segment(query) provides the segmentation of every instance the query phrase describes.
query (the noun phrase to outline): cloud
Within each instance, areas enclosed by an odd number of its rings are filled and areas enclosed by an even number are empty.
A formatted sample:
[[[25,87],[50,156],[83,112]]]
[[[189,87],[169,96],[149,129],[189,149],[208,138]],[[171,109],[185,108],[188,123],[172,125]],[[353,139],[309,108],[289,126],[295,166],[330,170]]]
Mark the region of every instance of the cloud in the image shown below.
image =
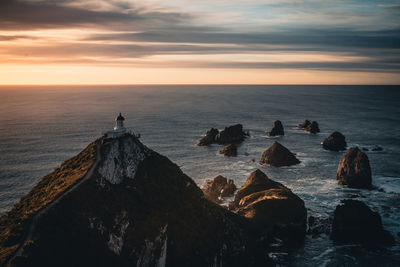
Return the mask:
[[[154,0],[151,4],[135,1],[60,0],[56,1],[32,0],[2,0],[0,4],[0,55],[3,60],[2,64],[46,63],[57,64],[99,64],[111,66],[163,67],[205,68],[286,69],[314,69],[329,70],[399,72],[400,56],[400,25],[393,24],[393,18],[388,15],[390,23],[376,23],[376,18],[369,20],[362,14],[371,14],[372,10],[358,10],[362,5],[356,1],[350,6],[338,1],[329,2],[329,6],[337,7],[332,11],[311,8],[324,6],[317,0],[307,3],[307,8],[300,1],[234,1],[244,8],[242,13],[229,1],[218,1],[220,7],[230,6],[231,13],[220,9],[213,10],[213,1],[191,3],[177,0],[171,2],[179,3],[179,8],[166,8],[171,1],[165,0],[163,5]],[[339,60],[334,62],[319,61],[313,62],[289,61],[284,57],[285,52],[300,53],[307,51],[316,55],[325,54],[336,55]],[[275,55],[279,53],[283,60],[270,61],[254,60],[255,56]],[[213,15],[201,17],[201,12],[189,11],[205,5],[205,11]],[[361,58],[350,62],[340,61],[343,55],[352,56]],[[168,61],[154,60],[155,56],[176,56]],[[234,24],[229,24],[229,19],[234,22],[237,17],[233,11],[239,12],[242,17]],[[193,55],[193,60],[181,60],[181,55]],[[81,34],[61,33],[78,28]],[[218,17],[218,12],[225,17],[222,21],[208,19]],[[383,5],[381,9],[392,14],[389,8]],[[314,13],[312,21],[307,17],[307,13]],[[361,22],[370,27],[360,29]],[[219,60],[215,59],[222,55],[231,55]],[[201,61],[195,55],[204,55]],[[248,57],[244,60],[237,60],[238,57]],[[251,23],[245,23],[246,15]],[[271,18],[278,20],[272,24]],[[276,8],[269,12],[267,8]],[[354,25],[348,22],[358,21]],[[347,6],[349,10],[342,12]]]

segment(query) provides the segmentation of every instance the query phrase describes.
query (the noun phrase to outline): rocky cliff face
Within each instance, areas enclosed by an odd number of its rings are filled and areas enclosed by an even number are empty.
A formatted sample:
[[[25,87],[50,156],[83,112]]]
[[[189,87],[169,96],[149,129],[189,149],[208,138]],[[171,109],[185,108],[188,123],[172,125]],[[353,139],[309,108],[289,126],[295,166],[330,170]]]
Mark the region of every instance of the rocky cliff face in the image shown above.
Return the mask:
[[[264,248],[260,247],[253,234],[246,219],[223,208],[207,200],[195,183],[167,158],[145,147],[138,139],[130,134],[120,138],[108,140],[100,139],[90,147],[99,147],[95,162],[90,158],[91,166],[87,175],[60,192],[59,197],[43,207],[41,212],[30,214],[18,232],[10,224],[20,221],[24,214],[17,210],[19,204],[1,219],[2,236],[6,237],[0,244],[3,257],[1,263],[13,266],[176,266],[265,266],[272,265]],[[20,203],[24,201],[28,203],[39,195],[50,194],[39,190],[33,190]],[[63,178],[69,180],[68,175]]]

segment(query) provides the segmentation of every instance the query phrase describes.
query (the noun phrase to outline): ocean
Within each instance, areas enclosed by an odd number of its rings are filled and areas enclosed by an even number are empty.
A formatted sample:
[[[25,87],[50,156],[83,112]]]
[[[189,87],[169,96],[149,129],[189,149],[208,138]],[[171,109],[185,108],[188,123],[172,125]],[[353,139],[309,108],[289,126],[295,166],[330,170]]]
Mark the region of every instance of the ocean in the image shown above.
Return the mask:
[[[389,248],[368,248],[356,245],[334,246],[326,234],[314,238],[308,234],[303,247],[293,250],[278,250],[271,255],[282,265],[305,266],[400,266],[400,162],[400,86],[277,86],[221,85],[193,86],[189,85],[149,86],[0,86],[0,215],[4,214],[46,174],[83,149],[91,142],[113,127],[115,117],[120,111],[124,115],[127,128],[141,135],[141,141],[150,148],[168,157],[174,162],[200,186],[208,179],[221,175],[234,180],[237,186],[241,186],[251,172],[258,168],[264,172],[272,179],[283,183],[303,199],[310,215],[323,219],[332,216],[334,210],[341,200],[355,194],[375,211],[380,213],[385,229],[389,230],[396,239],[397,245]],[[372,169],[374,190],[347,189],[337,184],[336,173],[338,162],[345,152],[333,152],[322,149],[320,142],[334,131],[339,131],[345,135],[349,147],[357,146],[369,149],[368,154]],[[230,158],[218,155],[222,146],[199,147],[195,144],[210,127],[221,129],[240,122],[251,135],[238,148],[238,157]],[[279,167],[263,166],[258,163],[262,154],[274,141],[278,141],[296,154],[302,164],[290,167]],[[306,119],[318,121],[321,132],[315,135],[304,132],[296,127]],[[285,136],[273,138],[267,137],[266,128],[270,129],[274,120],[281,120],[285,129]],[[382,147],[383,151],[370,151],[376,145]]]

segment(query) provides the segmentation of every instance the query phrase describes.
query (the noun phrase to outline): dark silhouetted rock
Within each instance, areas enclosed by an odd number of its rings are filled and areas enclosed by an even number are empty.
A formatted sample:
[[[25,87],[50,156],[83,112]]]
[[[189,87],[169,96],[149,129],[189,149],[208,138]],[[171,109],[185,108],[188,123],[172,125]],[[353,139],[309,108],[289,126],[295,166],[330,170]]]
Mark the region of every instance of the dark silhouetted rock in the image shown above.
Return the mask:
[[[351,199],[342,201],[343,205],[338,205],[335,210],[334,214],[334,218],[332,226],[331,239],[338,243],[354,243],[371,244],[394,245],[394,239],[389,232],[383,229],[380,215],[376,212],[374,212],[366,205],[362,202],[357,200],[349,200]]]
[[[371,170],[369,161],[367,155],[356,147],[349,149],[339,162],[337,172],[337,177],[338,183],[342,185],[346,185],[352,188],[360,188],[371,189],[372,185]]]
[[[375,151],[382,151],[383,149],[383,148],[379,146],[375,146],[370,150]]]
[[[222,202],[222,198],[227,197],[231,197],[237,189],[233,181],[234,180],[228,179],[220,175],[211,180],[208,180],[205,185],[203,189],[202,189],[205,196],[210,200],[218,204]]]
[[[364,147],[361,149],[364,151],[369,151],[369,149]]]
[[[284,129],[282,124],[281,121],[277,120],[275,121],[274,122],[272,128],[270,132],[268,132],[268,136],[271,136],[284,135]]]
[[[314,134],[320,132],[319,126],[317,122],[315,121],[312,122],[312,123],[305,128],[305,131],[309,132]]]
[[[215,139],[215,142],[219,144],[224,144],[239,143],[243,141],[247,135],[243,130],[243,126],[240,124],[235,124],[237,125],[230,126],[219,132]]]
[[[300,123],[298,127],[301,129],[304,129],[307,128],[310,124],[311,126],[311,122],[309,120],[305,120],[301,125]]]
[[[211,144],[215,142],[215,139],[219,132],[218,129],[211,128],[202,139],[199,140],[198,145],[201,146],[206,146]]]
[[[337,132],[337,131],[333,133],[323,141],[322,145],[324,149],[328,150],[337,151],[345,150],[347,145],[345,138],[345,136],[339,132]]]
[[[212,128],[212,129],[208,131],[204,137],[198,141],[198,145],[200,146],[204,146],[209,145],[214,143],[219,144],[230,144],[239,143],[243,141],[248,134],[243,131],[243,127],[240,123],[235,125],[231,126],[225,128],[224,130],[220,131],[217,129]]]
[[[283,166],[289,166],[297,164],[301,163],[300,162],[295,156],[292,152],[291,152],[285,147],[279,143],[278,142],[274,142],[272,146],[267,149],[263,154],[260,161],[260,164],[267,164],[278,167]]]
[[[232,206],[235,208],[236,213],[245,217],[255,224],[259,231],[278,237],[288,242],[298,243],[303,240],[306,231],[307,211],[302,200],[289,189],[280,183],[269,179],[261,170],[256,170],[247,178],[246,182],[235,195],[235,199]]]
[[[222,154],[226,156],[230,156],[233,157],[237,156],[237,146],[234,144],[230,144],[226,146],[221,150],[220,149],[220,154]]]
[[[10,211],[0,218],[0,266],[23,266],[214,266],[271,266],[266,247],[260,247],[258,240],[253,236],[252,224],[242,217],[223,208],[205,198],[202,191],[191,178],[184,174],[178,166],[165,157],[147,148],[133,135],[127,134],[122,137],[108,140],[100,139],[75,157],[47,176]],[[64,183],[71,181],[77,182],[64,187]],[[89,175],[82,177],[90,167]],[[12,257],[16,251],[21,253],[16,257]]]

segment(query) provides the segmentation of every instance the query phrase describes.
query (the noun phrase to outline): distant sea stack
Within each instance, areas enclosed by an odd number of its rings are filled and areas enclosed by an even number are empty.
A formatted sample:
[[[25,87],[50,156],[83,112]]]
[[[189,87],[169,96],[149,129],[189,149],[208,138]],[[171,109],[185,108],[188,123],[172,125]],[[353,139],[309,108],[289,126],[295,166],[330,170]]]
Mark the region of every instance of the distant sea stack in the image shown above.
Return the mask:
[[[273,136],[284,135],[284,129],[282,124],[281,121],[277,120],[275,121],[274,121],[271,131],[268,132],[268,136]]]
[[[224,156],[235,157],[237,156],[237,146],[234,144],[230,144],[226,146],[221,150],[220,149],[220,154],[223,154]]]
[[[298,127],[301,129],[305,129],[312,123],[308,120],[305,120],[301,125],[300,123]]]
[[[224,130],[220,131],[217,129],[212,128],[208,131],[207,132],[204,137],[199,140],[198,143],[199,146],[205,146],[213,144],[221,144],[225,145],[230,144],[235,144],[239,143],[243,141],[247,135],[243,130],[243,126],[240,124],[236,124],[225,128]]]
[[[333,133],[323,141],[322,145],[324,149],[328,150],[337,151],[345,150],[347,145],[345,138],[345,136],[339,132],[336,131]]]
[[[300,162],[292,152],[291,152],[285,147],[279,143],[274,141],[273,145],[268,148],[262,155],[260,162],[260,164],[266,164],[278,167],[285,166],[289,166],[299,164]]]
[[[370,165],[369,160],[366,154],[362,152],[359,148],[355,147],[349,149],[346,153],[341,159],[338,165],[337,174],[337,179],[339,184],[347,186],[353,188],[357,188],[372,189],[372,180],[371,169]]]
[[[305,128],[305,131],[309,132],[313,134],[315,134],[319,132],[320,132],[319,125],[316,121],[313,121],[312,123]]]

